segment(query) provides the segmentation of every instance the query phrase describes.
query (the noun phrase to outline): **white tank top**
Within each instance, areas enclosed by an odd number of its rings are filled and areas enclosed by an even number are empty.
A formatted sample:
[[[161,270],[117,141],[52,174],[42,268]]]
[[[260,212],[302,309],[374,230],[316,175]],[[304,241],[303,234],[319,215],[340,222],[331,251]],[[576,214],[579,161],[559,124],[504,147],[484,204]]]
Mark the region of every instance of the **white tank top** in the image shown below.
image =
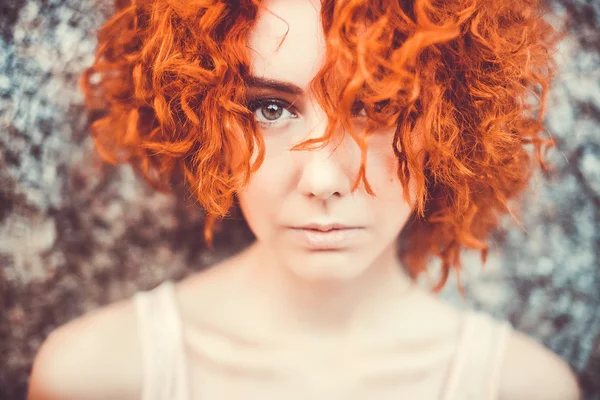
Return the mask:
[[[202,400],[191,399],[185,347],[181,320],[172,281],[166,281],[154,289],[136,293],[134,300],[137,314],[139,338],[142,350],[143,374],[142,400]],[[464,312],[462,332],[460,336],[440,399],[417,399],[421,400],[494,400],[498,398],[499,373],[508,338],[512,329],[508,322],[499,322],[482,313],[471,311]]]

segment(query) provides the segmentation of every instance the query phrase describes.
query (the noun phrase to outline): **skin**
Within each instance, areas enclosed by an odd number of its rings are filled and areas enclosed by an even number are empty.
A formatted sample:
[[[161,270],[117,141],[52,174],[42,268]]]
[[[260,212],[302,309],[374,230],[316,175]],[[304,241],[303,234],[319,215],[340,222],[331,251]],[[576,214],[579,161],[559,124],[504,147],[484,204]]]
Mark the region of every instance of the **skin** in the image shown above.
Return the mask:
[[[311,96],[307,86],[323,62],[325,48],[319,21],[319,8],[315,2],[297,2],[276,1],[269,3],[270,13],[263,13],[250,38],[253,75],[265,80],[286,82],[297,87],[299,93],[292,94],[266,87],[252,86],[249,96],[260,100],[254,111],[262,131],[266,149],[266,159],[248,186],[238,194],[242,212],[259,241],[243,260],[244,264],[260,273],[260,281],[251,284],[262,285],[268,281],[268,297],[279,299],[282,324],[296,324],[310,336],[316,332],[344,333],[353,319],[359,324],[361,310],[371,310],[383,293],[405,292],[410,283],[395,255],[396,239],[411,213],[412,205],[405,202],[401,185],[396,173],[398,162],[392,150],[393,128],[372,134],[367,155],[367,177],[376,195],[370,196],[362,185],[352,194],[351,189],[360,165],[360,149],[350,135],[343,132],[323,149],[291,152],[287,150],[305,139],[323,136],[327,121],[324,112]],[[331,222],[355,227],[356,240],[340,248],[324,251],[308,247],[299,240],[300,232],[293,228],[316,222],[323,223]],[[356,119],[356,129],[364,127],[365,120],[359,112]],[[286,39],[279,45],[287,30]]]
[[[248,186],[238,194],[242,210],[258,240],[246,250],[177,284],[176,295],[182,323],[192,397],[205,400],[255,398],[268,399],[439,399],[461,330],[461,314],[411,282],[395,256],[395,242],[414,205],[405,203],[391,146],[391,132],[379,132],[370,143],[367,158],[367,177],[377,196],[371,198],[361,185],[355,193],[350,192],[360,161],[358,146],[344,133],[322,150],[291,152],[287,149],[307,138],[323,135],[325,117],[306,88],[322,62],[324,48],[317,1],[273,0],[265,3],[272,13],[262,13],[248,43],[252,51],[252,73],[258,78],[282,81],[298,87],[294,95],[257,86],[251,89],[253,97],[289,103],[285,111],[272,103],[256,107],[255,114],[262,126],[267,158]],[[140,367],[142,357],[132,299],[126,299],[83,316],[55,330],[44,343],[34,361],[28,396],[30,400],[78,399],[139,399],[144,378]],[[499,400],[571,400],[579,398],[577,383],[567,365],[555,355],[517,331],[511,335],[500,372]],[[322,221],[360,226],[359,241],[333,250],[317,251],[300,242],[291,227]],[[276,52],[284,32],[289,34]],[[361,124],[359,112],[356,123]]]

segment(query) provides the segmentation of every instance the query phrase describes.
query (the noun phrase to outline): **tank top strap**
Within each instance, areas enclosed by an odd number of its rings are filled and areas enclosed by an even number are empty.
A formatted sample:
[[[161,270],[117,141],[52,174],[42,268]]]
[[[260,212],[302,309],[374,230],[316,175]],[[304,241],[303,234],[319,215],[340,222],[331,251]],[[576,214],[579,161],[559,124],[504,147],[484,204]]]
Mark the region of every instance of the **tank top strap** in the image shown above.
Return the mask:
[[[143,383],[142,390],[142,400],[189,400],[188,383],[182,325],[175,293],[175,287],[173,281],[166,281],[152,290],[139,292],[134,295],[134,299],[138,321],[138,331],[142,352]]]
[[[475,322],[470,312],[463,313],[463,319],[461,333],[457,345],[453,361],[450,366],[447,377],[442,398],[444,400],[452,400],[456,399],[456,396],[461,379],[462,374],[465,368],[465,363],[467,362],[468,350],[469,345],[472,341],[475,333]]]
[[[502,366],[508,345],[508,342],[512,332],[512,326],[506,321],[501,322],[493,321],[494,322],[491,342],[494,344],[491,349],[488,365],[488,379],[484,382],[488,383],[484,389],[484,399],[497,399],[500,391],[500,383]]]
[[[472,311],[467,311],[464,316],[465,320],[463,330],[453,365],[450,370],[443,399],[448,400],[468,399],[494,400],[498,399],[500,378],[502,363],[512,328],[508,321],[500,322],[483,313]]]

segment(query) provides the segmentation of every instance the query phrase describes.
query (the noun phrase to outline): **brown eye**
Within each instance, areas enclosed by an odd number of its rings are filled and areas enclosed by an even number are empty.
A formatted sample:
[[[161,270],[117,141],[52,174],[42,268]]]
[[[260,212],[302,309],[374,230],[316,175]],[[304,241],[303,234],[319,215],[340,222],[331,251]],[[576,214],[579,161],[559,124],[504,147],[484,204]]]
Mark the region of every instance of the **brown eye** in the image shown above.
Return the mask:
[[[364,103],[361,101],[355,101],[352,106],[351,112],[353,116],[357,117],[360,116],[366,116],[366,112],[364,108]]]
[[[261,106],[260,110],[263,117],[268,120],[271,121],[277,120],[283,113],[283,107],[277,104],[273,103],[269,104],[268,104]]]
[[[380,101],[376,103],[375,102],[374,108],[375,112],[383,112],[390,104],[390,100],[388,99]]]
[[[292,110],[292,106],[283,101],[275,99],[260,99],[250,102],[248,107],[254,114],[256,121],[264,125],[273,125],[290,118],[296,118],[297,116]]]

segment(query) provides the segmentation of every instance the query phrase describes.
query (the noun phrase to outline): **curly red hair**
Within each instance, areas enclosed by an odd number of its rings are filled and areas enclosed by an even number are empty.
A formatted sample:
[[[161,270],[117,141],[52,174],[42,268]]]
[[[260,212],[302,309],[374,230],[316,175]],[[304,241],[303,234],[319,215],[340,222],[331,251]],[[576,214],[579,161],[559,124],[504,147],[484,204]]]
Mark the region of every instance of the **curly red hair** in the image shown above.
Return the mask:
[[[353,189],[363,182],[368,193],[373,194],[365,175],[366,137],[376,129],[395,126],[393,147],[399,161],[398,176],[408,197],[410,180],[415,187],[417,200],[413,217],[401,234],[401,256],[414,278],[425,269],[431,254],[441,257],[443,274],[437,289],[442,288],[452,267],[459,271],[461,248],[480,249],[484,260],[487,249],[485,239],[508,209],[507,202],[525,188],[532,170],[529,144],[543,166],[542,151],[552,142],[544,137],[543,119],[549,85],[556,71],[552,56],[560,36],[543,18],[547,8],[538,0],[337,0],[322,0],[321,18],[326,40],[326,61],[311,83],[311,90],[329,118],[325,137],[304,142],[292,150],[325,145],[340,125],[346,128],[363,150],[363,161]],[[236,191],[245,186],[264,158],[264,143],[245,98],[250,66],[247,38],[261,8],[260,0],[171,0],[119,1],[114,15],[101,27],[95,63],[81,76],[88,109],[94,114],[91,129],[99,153],[111,163],[130,163],[153,187],[166,191],[173,176],[182,174],[207,214],[205,238],[211,244],[213,223],[231,209]],[[367,131],[357,133],[352,130],[352,110],[359,101],[370,119]],[[415,131],[419,132],[419,151],[424,152],[424,165],[414,143]],[[254,163],[249,162],[255,150],[259,155]]]

